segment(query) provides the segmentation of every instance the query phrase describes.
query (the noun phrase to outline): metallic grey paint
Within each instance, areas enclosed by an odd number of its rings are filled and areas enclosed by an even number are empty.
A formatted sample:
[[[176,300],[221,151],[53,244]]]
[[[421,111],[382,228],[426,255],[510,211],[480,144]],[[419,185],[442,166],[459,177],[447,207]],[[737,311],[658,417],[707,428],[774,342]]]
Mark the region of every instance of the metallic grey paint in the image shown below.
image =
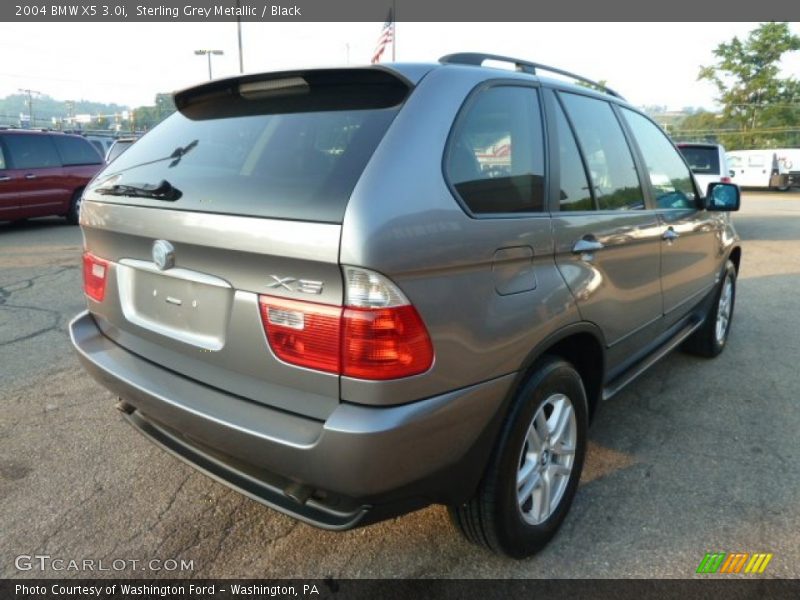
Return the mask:
[[[477,483],[515,384],[524,380],[525,370],[555,343],[578,333],[592,335],[604,349],[598,368],[610,395],[697,327],[696,315],[739,241],[728,216],[703,210],[654,210],[649,181],[644,181],[646,210],[558,213],[559,174],[549,89],[565,89],[622,104],[620,100],[531,75],[470,66],[410,65],[387,67],[416,86],[371,157],[352,194],[341,225],[190,212],[109,204],[88,193],[81,214],[86,249],[110,262],[106,298],[70,324],[74,344],[88,372],[136,408],[139,429],[154,438],[162,425],[229,456],[229,485],[240,475],[236,460],[304,485],[353,498],[376,497],[420,484],[415,493],[434,502],[454,481],[436,474],[467,462]],[[428,372],[399,380],[368,381],[324,373],[286,364],[273,355],[263,331],[258,304],[259,293],[341,306],[343,299],[342,267],[347,265],[374,270],[395,282],[421,315],[433,342],[435,359]],[[546,180],[550,213],[474,217],[464,211],[445,180],[442,165],[452,125],[470,93],[493,82],[517,82],[546,88],[542,95],[548,153]],[[152,243],[160,238],[174,245],[175,267],[161,272],[152,261]],[[316,284],[306,290],[294,281],[303,279]],[[636,149],[637,171],[645,172]],[[281,504],[278,509],[307,518]],[[583,239],[590,249],[574,248]]]

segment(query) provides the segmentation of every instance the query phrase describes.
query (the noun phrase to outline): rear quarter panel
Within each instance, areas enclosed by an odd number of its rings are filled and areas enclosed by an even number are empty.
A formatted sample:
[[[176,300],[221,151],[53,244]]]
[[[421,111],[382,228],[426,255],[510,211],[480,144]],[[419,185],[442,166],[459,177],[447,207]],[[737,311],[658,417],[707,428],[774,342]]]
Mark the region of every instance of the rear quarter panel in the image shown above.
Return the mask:
[[[353,193],[343,222],[340,263],[371,268],[394,279],[422,316],[434,343],[435,361],[428,373],[389,382],[372,382],[342,377],[342,400],[374,404],[405,403],[515,372],[538,341],[578,318],[574,302],[554,264],[551,222],[548,214],[515,218],[472,219],[464,212],[448,188],[442,172],[442,159],[451,126],[466,96],[486,78],[486,70],[467,67],[432,70],[419,84],[381,143]],[[499,266],[521,267],[520,261],[529,260],[536,286],[530,291],[501,295],[496,290],[496,275],[493,271],[493,258],[498,248],[531,248],[533,259],[518,258]],[[514,73],[498,73],[498,78],[507,79]]]

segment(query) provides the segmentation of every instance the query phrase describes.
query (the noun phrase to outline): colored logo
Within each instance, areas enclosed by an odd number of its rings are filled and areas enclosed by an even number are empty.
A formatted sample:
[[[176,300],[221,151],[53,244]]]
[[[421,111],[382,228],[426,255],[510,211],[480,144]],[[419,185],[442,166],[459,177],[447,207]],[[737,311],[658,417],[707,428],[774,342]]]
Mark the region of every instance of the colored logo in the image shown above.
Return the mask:
[[[737,574],[741,573],[750,574],[759,574],[764,573],[769,563],[773,557],[773,553],[729,553],[720,552],[716,553],[706,553],[699,565],[696,572],[704,574]]]

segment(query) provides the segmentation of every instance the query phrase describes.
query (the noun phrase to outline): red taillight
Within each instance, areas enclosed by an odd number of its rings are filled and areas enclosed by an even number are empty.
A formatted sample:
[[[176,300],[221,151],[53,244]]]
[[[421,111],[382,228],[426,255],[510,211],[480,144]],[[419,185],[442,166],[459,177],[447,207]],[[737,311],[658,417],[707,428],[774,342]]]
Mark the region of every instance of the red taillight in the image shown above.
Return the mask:
[[[729,177],[726,176],[721,178],[721,182],[724,183],[731,183],[732,179]]]
[[[342,357],[342,374],[354,378],[381,380],[405,377],[421,373],[429,369],[433,361],[433,348],[426,329],[419,315],[413,306],[406,305],[380,309],[346,308],[343,316]]]
[[[104,298],[106,283],[108,272],[108,262],[95,256],[86,251],[83,256],[83,268],[84,290],[85,294],[97,302],[102,302]]]
[[[287,363],[323,371],[338,373],[340,369],[340,336],[342,307],[288,300],[269,296],[260,296],[260,308],[263,325],[270,345],[276,356]]]
[[[345,295],[351,297],[351,304],[360,303],[361,305],[343,307],[291,300],[269,296],[259,296],[262,320],[269,344],[276,356],[287,363],[356,378],[374,380],[396,379],[421,373],[429,369],[433,362],[433,347],[426,328],[417,311],[394,285],[376,274],[362,270],[354,271],[354,278],[358,280]],[[402,303],[390,306],[363,306],[369,303],[369,299]]]

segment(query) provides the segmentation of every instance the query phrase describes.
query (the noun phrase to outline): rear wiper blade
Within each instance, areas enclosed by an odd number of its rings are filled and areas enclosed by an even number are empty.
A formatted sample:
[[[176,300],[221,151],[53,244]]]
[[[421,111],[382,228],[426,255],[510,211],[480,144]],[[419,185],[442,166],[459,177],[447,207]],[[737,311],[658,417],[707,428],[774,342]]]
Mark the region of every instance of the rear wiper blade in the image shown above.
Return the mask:
[[[199,141],[196,139],[184,146],[177,146],[169,155],[140,163],[116,171],[116,173],[122,173],[133,169],[158,163],[167,160],[173,161],[167,166],[170,168],[177,166],[181,162],[182,158],[198,145]]]
[[[135,197],[148,198],[167,201],[175,201],[182,197],[182,192],[171,184],[166,180],[162,180],[157,185],[149,184],[114,185],[107,187],[101,187],[94,190],[96,193],[106,195]]]

